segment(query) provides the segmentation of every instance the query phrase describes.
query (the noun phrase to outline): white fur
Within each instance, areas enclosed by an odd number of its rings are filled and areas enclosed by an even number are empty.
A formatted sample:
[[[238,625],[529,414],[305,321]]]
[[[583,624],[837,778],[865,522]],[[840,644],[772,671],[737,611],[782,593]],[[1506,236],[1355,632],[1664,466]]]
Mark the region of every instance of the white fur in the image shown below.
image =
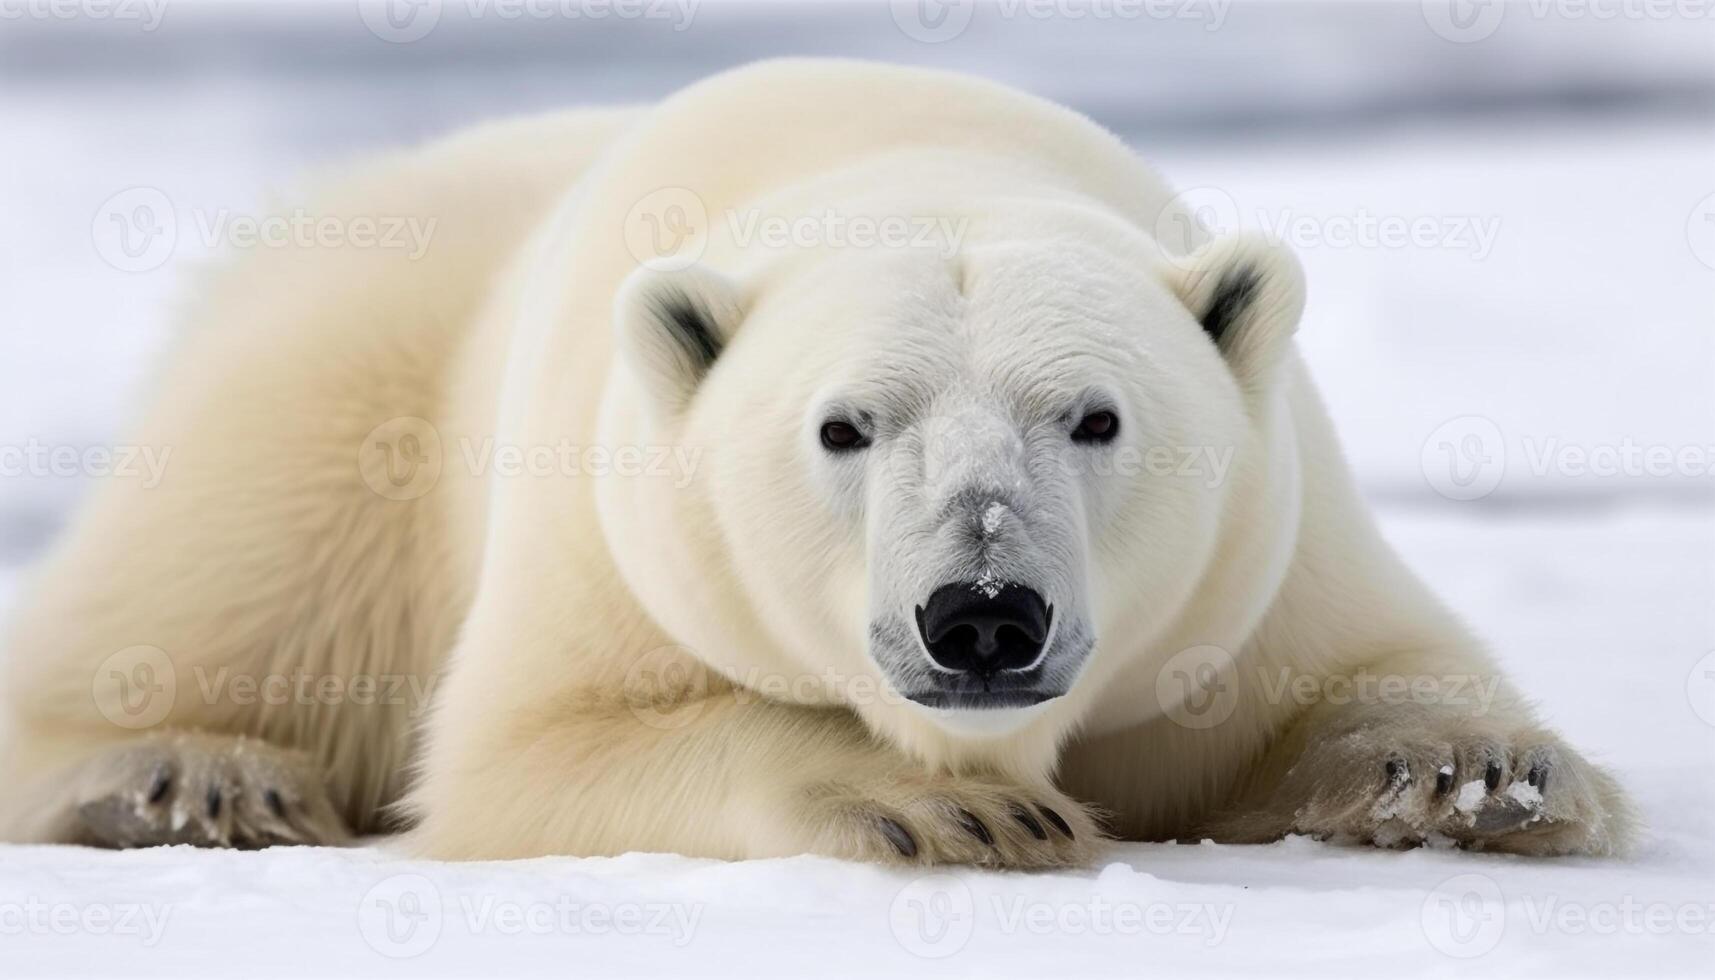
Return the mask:
[[[1290,341],[1304,298],[1297,263],[1264,241],[1223,239],[1171,257],[1151,237],[1173,195],[1117,140],[1077,114],[995,85],[947,74],[843,62],[787,60],[719,75],[641,113],[572,113],[490,127],[374,166],[328,191],[322,207],[436,215],[440,224],[425,258],[304,250],[253,257],[209,282],[134,440],[176,447],[162,487],[106,486],[47,565],[9,640],[7,778],[24,787],[0,812],[10,838],[83,839],[75,814],[122,778],[78,779],[136,736],[106,723],[89,696],[92,670],[113,651],[146,642],[171,654],[182,692],[164,729],[251,735],[316,757],[347,823],[373,829],[408,787],[414,846],[437,857],[471,858],[656,849],[731,858],[812,851],[879,860],[904,856],[879,821],[909,827],[911,859],[1035,865],[1087,859],[1102,812],[1112,833],[1153,839],[1200,832],[1257,840],[1293,831],[1378,840],[1419,839],[1449,818],[1430,797],[1406,807],[1381,774],[1390,759],[1469,766],[1502,752],[1509,782],[1548,751],[1565,777],[1538,807],[1556,833],[1470,828],[1471,843],[1527,851],[1608,851],[1625,839],[1626,807],[1610,780],[1535,726],[1518,696],[1503,692],[1476,722],[1464,708],[1308,705],[1268,689],[1278,670],[1320,681],[1361,672],[1494,677],[1487,656],[1382,543],[1353,489],[1324,411]],[[927,663],[878,663],[870,628],[949,579],[999,570],[1044,582],[1062,640],[1083,629],[1095,642],[1085,661],[1049,648],[1070,690],[1028,711],[947,712],[901,700],[894,683]],[[188,670],[221,666],[439,678],[423,739],[399,710],[247,707],[185,696]],[[761,247],[736,241],[729,215],[795,216],[925,216],[961,233],[956,248]],[[674,447],[697,463],[686,477],[472,473],[464,445]],[[432,422],[445,468],[431,493],[396,501],[370,491],[353,463],[373,427],[403,415]],[[1119,446],[1199,448],[1231,454],[1219,479],[1095,472],[1101,453],[1066,441],[1081,405],[1106,398],[1122,418]],[[695,265],[642,269],[623,232],[636,204],[662,188],[689,188],[710,218]],[[1231,718],[1205,729],[1176,722],[1157,681],[1177,653],[1202,646],[1230,653],[1237,695]],[[705,374],[670,343],[654,300],[689,293],[726,346]],[[857,405],[886,416],[869,451],[834,458],[815,441],[824,413]],[[1216,346],[1198,323],[1228,271],[1254,269],[1258,285]],[[969,499],[996,546],[979,561],[942,537],[933,515]],[[1037,835],[1017,805],[1051,809],[1077,836]],[[982,846],[963,818],[978,818],[996,840]]]

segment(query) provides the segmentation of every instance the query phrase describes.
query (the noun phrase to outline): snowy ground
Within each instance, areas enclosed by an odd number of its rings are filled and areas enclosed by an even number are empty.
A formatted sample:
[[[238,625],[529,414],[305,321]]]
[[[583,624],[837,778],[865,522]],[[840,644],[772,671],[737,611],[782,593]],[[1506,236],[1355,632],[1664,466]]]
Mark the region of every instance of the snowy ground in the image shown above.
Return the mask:
[[[1293,238],[1313,284],[1301,343],[1326,393],[1359,478],[1393,540],[1453,606],[1473,621],[1556,726],[1618,773],[1638,798],[1650,831],[1638,854],[1620,861],[1534,861],[1459,853],[1357,851],[1296,840],[1265,847],[1115,845],[1102,866],[1060,875],[909,875],[809,858],[730,865],[655,855],[477,865],[398,862],[383,845],[346,851],[136,852],[0,847],[0,976],[603,975],[1308,975],[1709,976],[1715,953],[1715,511],[1707,465],[1715,449],[1715,221],[1707,90],[1702,112],[1401,118],[1347,127],[1177,130],[1148,114],[1216,82],[1209,106],[1227,111],[1274,92],[1268,113],[1336,95],[1373,94],[1376,72],[1411,91],[1466,77],[1465,99],[1513,80],[1509,59],[1462,46],[1460,66],[1400,59],[1381,45],[1316,49],[1314,32],[1234,28],[1178,51],[1209,55],[1156,73],[1182,87],[1126,101],[1142,59],[1114,33],[1103,62],[1025,52],[1002,59],[973,46],[912,50],[1070,97],[1082,94],[1220,219]],[[15,66],[54,65],[57,48],[17,42],[0,110],[0,447],[110,444],[170,322],[174,295],[208,250],[187,234],[169,263],[137,274],[105,265],[92,242],[111,196],[133,186],[160,188],[185,228],[223,209],[243,216],[304,166],[438,132],[457,121],[578,100],[596,79],[635,98],[669,71],[692,75],[712,66],[679,58],[708,46],[696,37],[625,74],[586,49],[563,66],[363,75],[233,67],[131,80],[126,67],[34,77]],[[88,477],[0,473],[0,621],[22,568],[61,523]],[[1692,452],[1692,462],[1597,476],[1578,460],[1632,448]],[[1439,233],[1422,245],[1351,242],[1366,224],[1428,222]],[[1330,74],[1290,78],[1250,56],[1279,49]],[[1582,71],[1568,48],[1526,44],[1527,52]],[[1667,76],[1680,58],[1633,58]],[[1627,74],[1592,53],[1592,74]]]

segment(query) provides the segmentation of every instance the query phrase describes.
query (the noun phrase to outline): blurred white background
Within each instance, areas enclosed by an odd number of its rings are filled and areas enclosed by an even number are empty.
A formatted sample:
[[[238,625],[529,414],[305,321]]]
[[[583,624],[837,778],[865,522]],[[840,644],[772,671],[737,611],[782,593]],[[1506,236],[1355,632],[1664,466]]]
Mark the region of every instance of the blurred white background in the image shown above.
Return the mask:
[[[1653,834],[1631,890],[1664,898],[1692,894],[1715,866],[1710,788],[1715,747],[1715,503],[1715,2],[1598,0],[1318,3],[1200,0],[820,3],[618,2],[614,5],[498,0],[202,4],[171,0],[112,0],[104,16],[48,0],[0,0],[0,454],[0,585],[0,590],[62,527],[89,478],[17,467],[19,447],[83,447],[123,441],[128,412],[173,328],[175,307],[199,267],[231,250],[202,238],[199,215],[260,215],[313,171],[363,153],[412,144],[482,119],[574,104],[650,101],[721,68],[777,54],[838,54],[969,70],[1072,105],[1122,134],[1220,224],[1280,234],[1300,250],[1311,286],[1301,343],[1386,532],[1460,612],[1474,620],[1554,721],[1620,771],[1642,798]],[[140,186],[165,194],[177,245],[140,272],[108,262],[115,195]],[[1566,956],[1570,971],[1690,966],[1652,946]],[[1528,937],[1501,964],[1546,966]],[[1164,875],[1208,875],[1207,866],[1168,855]]]

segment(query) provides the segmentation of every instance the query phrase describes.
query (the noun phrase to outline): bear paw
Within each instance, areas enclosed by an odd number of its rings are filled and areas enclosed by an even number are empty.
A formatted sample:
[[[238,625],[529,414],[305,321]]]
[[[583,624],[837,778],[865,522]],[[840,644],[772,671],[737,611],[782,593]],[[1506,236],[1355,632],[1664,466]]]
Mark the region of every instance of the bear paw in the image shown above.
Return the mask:
[[[910,774],[856,782],[827,782],[807,788],[792,822],[802,851],[876,863],[917,865],[964,864],[1015,869],[1075,866],[1089,863],[1103,837],[1087,808],[1051,788],[1033,788],[974,778]]]
[[[339,844],[350,837],[317,770],[304,754],[246,738],[179,734],[119,747],[88,763],[85,788],[75,809],[82,829],[81,843],[116,849],[176,844],[250,849],[280,844]]]
[[[1535,731],[1509,735],[1456,735],[1440,738],[1423,732],[1401,733],[1384,727],[1354,730],[1311,746],[1287,774],[1279,792],[1262,814],[1236,814],[1227,826],[1237,838],[1259,839],[1256,829],[1274,821],[1281,832],[1388,847],[1445,844],[1473,849],[1537,855],[1610,854],[1623,849],[1630,836],[1632,820],[1627,802],[1613,779],[1551,734]]]

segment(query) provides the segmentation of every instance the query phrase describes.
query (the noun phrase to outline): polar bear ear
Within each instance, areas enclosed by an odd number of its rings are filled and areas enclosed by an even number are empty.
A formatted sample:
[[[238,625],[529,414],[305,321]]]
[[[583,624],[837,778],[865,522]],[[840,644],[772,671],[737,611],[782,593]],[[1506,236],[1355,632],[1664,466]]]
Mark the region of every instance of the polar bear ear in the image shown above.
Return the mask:
[[[1255,235],[1241,234],[1216,238],[1186,256],[1174,258],[1168,268],[1168,282],[1227,360],[1234,373],[1247,388],[1262,388],[1283,356],[1297,328],[1304,305],[1304,274],[1295,256],[1284,246]]]
[[[742,316],[737,285],[722,275],[695,265],[679,269],[641,268],[629,276],[618,291],[615,308],[618,352],[659,407],[671,413],[683,409],[735,330]]]

